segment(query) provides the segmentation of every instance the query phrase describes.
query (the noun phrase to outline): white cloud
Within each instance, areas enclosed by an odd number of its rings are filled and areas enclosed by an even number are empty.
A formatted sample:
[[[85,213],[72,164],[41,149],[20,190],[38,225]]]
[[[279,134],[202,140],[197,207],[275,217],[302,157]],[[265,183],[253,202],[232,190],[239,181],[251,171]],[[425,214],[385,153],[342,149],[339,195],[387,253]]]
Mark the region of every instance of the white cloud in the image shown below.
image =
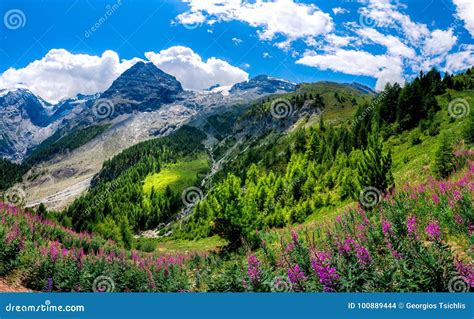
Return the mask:
[[[258,35],[261,40],[272,40],[277,35],[281,35],[288,39],[279,45],[281,47],[287,47],[292,41],[328,33],[333,29],[333,24],[332,19],[329,14],[323,12],[316,6],[312,4],[304,4],[296,3],[292,0],[286,0],[264,1],[258,0],[254,2],[239,0],[183,0],[183,2],[188,3],[190,7],[188,11],[177,16],[176,21],[185,25],[191,21],[197,21],[201,22],[203,16],[208,21],[232,21],[232,20],[244,22],[255,28],[259,28]]]
[[[332,10],[335,15],[349,13],[349,10],[341,7],[335,7],[337,8],[333,8]]]
[[[474,45],[468,45],[465,51],[458,52],[448,55],[446,59],[445,71],[452,72],[456,72],[466,70],[474,65]]]
[[[363,28],[356,31],[360,36],[375,43],[386,47],[388,51],[391,55],[400,56],[408,58],[413,58],[417,55],[414,49],[407,46],[403,43],[397,37],[390,35],[385,35],[374,29],[368,28]]]
[[[411,43],[418,43],[423,40],[424,37],[429,36],[429,28],[424,24],[413,22],[409,16],[398,11],[398,6],[394,4],[391,4],[390,0],[369,0],[367,7],[361,8],[360,12],[362,16],[361,21],[371,24],[366,26],[390,27],[395,28],[399,28]]]
[[[445,54],[449,52],[453,47],[457,41],[457,37],[453,35],[453,31],[454,30],[450,29],[445,31],[441,30],[436,30],[431,33],[430,37],[426,39],[423,50],[425,54],[432,56],[436,55]]]
[[[330,70],[343,73],[357,75],[374,77],[378,79],[375,89],[382,90],[388,82],[392,83],[396,82],[403,84],[405,81],[403,77],[403,68],[401,58],[387,55],[374,55],[368,52],[362,51],[337,49],[333,54],[318,54],[314,52],[308,52],[300,59],[295,63],[319,68],[323,70]]]
[[[342,47],[344,47],[357,40],[355,37],[344,36],[340,36],[335,34],[329,34],[325,36],[325,39],[328,43],[328,47],[327,45],[326,50],[330,50],[335,49]]]
[[[228,86],[248,79],[248,73],[237,67],[232,66],[226,61],[212,57],[205,61],[191,49],[183,46],[173,46],[168,49],[160,51],[159,53],[151,52],[146,52],[145,56],[158,67],[164,71],[176,77],[186,89],[206,89],[216,84],[223,86]]]
[[[100,56],[81,54],[74,54],[62,49],[52,49],[42,59],[34,61],[24,68],[18,69],[11,68],[0,75],[0,88],[6,88],[25,87],[48,102],[55,103],[64,98],[70,98],[80,94],[92,94],[105,91],[120,74],[142,59],[136,58],[129,60],[120,60],[116,52],[108,50]],[[186,89],[205,89],[215,84],[225,85],[231,85],[248,79],[248,73],[222,60],[215,58],[210,58],[204,62],[199,55],[193,52],[190,48],[182,47],[172,47],[159,53],[148,52],[144,55],[162,70],[176,77]]]
[[[18,69],[9,69],[0,75],[0,87],[5,88],[11,88],[21,86],[29,88],[32,92],[40,96],[47,101],[54,103],[63,98],[73,97],[79,93],[86,94],[92,94],[106,90],[119,75],[140,59],[124,60],[120,61],[119,57],[117,53],[109,50],[104,52],[101,56],[95,56],[83,54],[73,54],[63,49],[52,49],[42,59],[32,62],[24,68]]]
[[[456,5],[457,11],[457,15],[458,15],[460,19],[464,20],[465,26],[465,27],[470,33],[473,38],[474,38],[474,1],[472,0],[453,0],[454,4]]]
[[[266,52],[265,52],[262,54],[263,58],[270,58],[271,57],[270,53]]]
[[[239,38],[234,38],[236,37],[232,38],[232,40],[235,45],[239,45],[244,41]]]

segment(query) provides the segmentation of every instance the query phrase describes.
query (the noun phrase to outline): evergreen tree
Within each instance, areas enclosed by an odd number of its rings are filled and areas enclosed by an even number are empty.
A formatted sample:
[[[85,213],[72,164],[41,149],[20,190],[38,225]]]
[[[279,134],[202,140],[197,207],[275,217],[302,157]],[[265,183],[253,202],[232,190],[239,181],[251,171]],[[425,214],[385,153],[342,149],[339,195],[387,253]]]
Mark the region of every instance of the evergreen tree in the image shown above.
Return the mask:
[[[463,136],[466,142],[470,143],[474,143],[474,112],[470,112],[468,119],[463,131]]]
[[[359,162],[358,169],[358,179],[359,183],[362,188],[369,187],[373,187],[382,192],[385,192],[391,189],[394,185],[394,179],[392,173],[392,162],[391,151],[385,152],[384,153],[382,139],[375,133],[369,136],[369,143],[368,147],[364,152],[363,160]]]
[[[325,126],[324,121],[323,114],[321,114],[319,120],[319,127],[321,131],[325,131]]]
[[[47,213],[47,211],[46,207],[43,203],[39,203],[41,204],[39,205],[37,210],[37,214],[42,217],[46,217]]]
[[[454,161],[453,147],[449,138],[446,134],[443,134],[438,148],[435,154],[434,172],[438,178],[444,178],[448,176],[455,168],[453,159]]]

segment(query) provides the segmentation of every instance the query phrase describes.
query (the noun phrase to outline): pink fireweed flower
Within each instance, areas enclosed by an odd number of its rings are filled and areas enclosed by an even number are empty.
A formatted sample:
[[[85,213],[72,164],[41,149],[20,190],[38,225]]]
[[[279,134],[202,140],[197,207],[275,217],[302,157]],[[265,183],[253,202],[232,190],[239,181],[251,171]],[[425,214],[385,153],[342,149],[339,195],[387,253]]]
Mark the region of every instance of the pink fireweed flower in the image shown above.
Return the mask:
[[[307,279],[303,271],[301,270],[299,265],[298,264],[293,267],[290,267],[288,270],[288,277],[291,283],[295,284],[299,284],[301,281],[305,281]]]
[[[418,189],[418,193],[422,193],[421,194],[425,192],[425,187],[422,183],[421,185],[419,185]]]
[[[17,224],[15,223],[8,233],[6,239],[6,243],[9,244],[13,242],[15,240],[20,236],[20,230]]]
[[[342,253],[346,254],[347,256],[350,253],[351,249],[351,245],[355,244],[355,241],[351,238],[350,237],[345,240],[343,245],[342,248]]]
[[[389,233],[391,229],[392,225],[391,224],[388,220],[383,219],[381,224],[382,228],[382,232],[385,234]]]
[[[335,288],[336,282],[339,278],[339,276],[335,267],[332,267],[329,254],[324,252],[315,252],[315,258],[311,262],[312,268],[319,278],[320,283],[323,285],[323,290],[326,292],[331,292],[335,291],[334,286]]]
[[[296,244],[298,244],[298,235],[296,231],[294,230],[291,231],[291,235],[292,241]]]
[[[461,215],[457,213],[454,216],[454,218],[455,222],[459,225],[463,225],[464,223],[464,221]]]
[[[438,194],[433,194],[432,197],[433,201],[437,206],[440,202],[440,198],[436,195]]]
[[[139,262],[140,260],[140,256],[139,258],[138,252],[134,251],[133,250],[131,254],[131,259],[135,262]]]
[[[59,253],[59,249],[57,245],[57,243],[53,242],[50,247],[50,257],[53,262],[55,262],[57,260]]]
[[[416,216],[414,215],[408,217],[406,223],[407,231],[409,235],[415,235],[416,229],[416,225],[417,221],[416,220]]]
[[[151,289],[155,289],[156,285],[151,271],[148,268],[146,271],[148,279],[149,286]]]
[[[446,190],[446,183],[442,182],[439,183],[439,188],[442,194],[445,194]]]
[[[466,279],[470,286],[470,287],[474,287],[474,269],[471,265],[462,263],[461,261],[457,261],[456,264],[456,268],[460,276],[461,276]]]
[[[261,277],[260,263],[256,256],[252,255],[248,257],[248,267],[247,274],[252,282],[253,283],[257,283],[260,281]]]
[[[460,191],[456,190],[453,193],[453,198],[455,202],[459,201],[462,197],[462,195]]]
[[[429,222],[425,229],[427,235],[430,240],[432,240],[439,241],[441,238],[441,232],[440,227],[438,221],[432,221],[430,222]]]
[[[369,251],[363,246],[357,245],[356,248],[356,253],[358,260],[358,262],[360,266],[364,267],[370,264],[372,260]]]
[[[288,243],[285,249],[285,253],[291,253],[294,249],[295,247],[293,243]]]
[[[357,224],[355,228],[356,230],[356,236],[361,239],[364,240],[368,239],[367,238],[366,233],[365,235],[366,227],[364,224]]]

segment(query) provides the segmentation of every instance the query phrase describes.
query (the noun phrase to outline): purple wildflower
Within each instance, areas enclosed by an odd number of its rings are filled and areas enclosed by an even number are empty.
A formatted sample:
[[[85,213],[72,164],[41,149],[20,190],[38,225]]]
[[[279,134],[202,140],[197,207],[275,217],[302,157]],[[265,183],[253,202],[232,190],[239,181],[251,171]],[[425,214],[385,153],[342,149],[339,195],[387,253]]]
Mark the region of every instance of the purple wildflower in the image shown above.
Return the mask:
[[[456,190],[453,193],[453,198],[455,202],[459,201],[462,197],[462,193],[461,195],[460,191]]]
[[[439,188],[442,194],[445,194],[446,190],[446,183],[442,182],[439,183]]]
[[[52,243],[50,247],[50,256],[52,261],[55,262],[57,260],[59,252],[59,250],[56,243]]]
[[[471,287],[474,287],[474,269],[471,265],[462,263],[461,261],[457,261],[456,265],[456,269],[458,270],[459,275],[467,279]]]
[[[300,267],[298,264],[293,267],[290,267],[288,270],[288,276],[291,283],[296,284],[294,283],[298,284],[302,281],[304,281],[307,279],[304,273],[300,268]]]
[[[339,276],[335,267],[332,267],[329,254],[324,252],[316,252],[315,257],[311,262],[313,269],[319,278],[321,284],[323,284],[323,288],[325,292],[334,292],[335,281],[339,280]]]
[[[408,234],[410,235],[414,235],[416,230],[416,225],[417,221],[416,220],[416,216],[413,215],[413,216],[408,217],[406,222],[407,230]]]
[[[433,194],[432,197],[433,201],[437,206],[440,202],[440,198],[436,195],[438,194]]]
[[[50,276],[47,280],[46,285],[45,283],[44,291],[47,292],[51,292],[53,288],[53,280]]]
[[[371,263],[372,260],[369,252],[365,247],[360,245],[356,245],[356,253],[358,260],[359,266],[360,264],[363,268],[364,267]]]
[[[382,222],[382,230],[384,234],[386,234],[390,232],[392,226],[390,222],[387,220],[383,219]]]
[[[292,240],[295,245],[298,244],[298,235],[296,231],[294,230],[291,231],[291,236]]]
[[[261,277],[260,263],[256,256],[252,255],[248,257],[248,267],[247,274],[252,282],[253,283],[257,283],[260,281]]]
[[[425,229],[429,239],[432,240],[439,241],[441,237],[441,232],[439,224],[437,221],[431,221],[433,222],[429,222]]]

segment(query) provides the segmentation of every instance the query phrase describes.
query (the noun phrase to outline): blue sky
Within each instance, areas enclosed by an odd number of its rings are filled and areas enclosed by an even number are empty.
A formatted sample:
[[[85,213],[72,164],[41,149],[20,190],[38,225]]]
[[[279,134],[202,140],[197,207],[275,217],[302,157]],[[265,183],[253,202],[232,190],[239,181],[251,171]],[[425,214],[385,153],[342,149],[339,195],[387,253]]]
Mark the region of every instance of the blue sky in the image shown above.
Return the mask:
[[[2,22],[0,33],[0,87],[26,86],[47,100],[54,101],[80,93],[88,94],[104,90],[119,74],[139,59],[150,60],[165,71],[174,75],[189,89],[202,89],[213,84],[229,85],[259,74],[267,74],[297,82],[325,80],[345,82],[356,81],[380,89],[388,82],[404,82],[420,71],[434,66],[442,70],[457,72],[474,64],[474,0],[319,0],[311,1],[277,0],[269,1],[213,0],[41,0],[1,0],[0,7]]]

